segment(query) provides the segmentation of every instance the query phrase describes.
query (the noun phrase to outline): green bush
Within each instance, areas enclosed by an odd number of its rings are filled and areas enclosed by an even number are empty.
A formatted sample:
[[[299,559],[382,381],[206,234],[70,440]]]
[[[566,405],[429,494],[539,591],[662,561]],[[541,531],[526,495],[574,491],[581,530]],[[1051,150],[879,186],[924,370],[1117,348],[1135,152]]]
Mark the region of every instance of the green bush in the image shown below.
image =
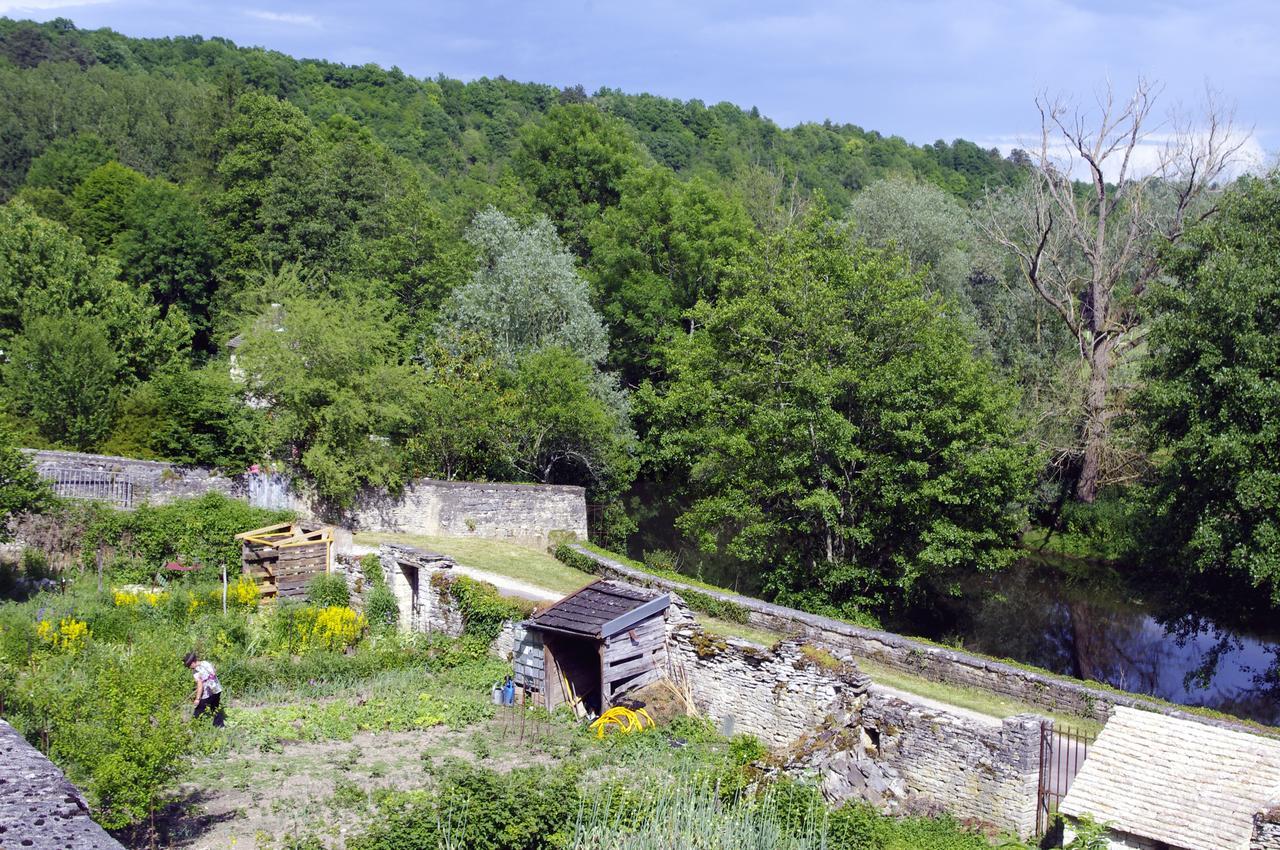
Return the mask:
[[[360,563],[361,571],[367,586],[371,588],[386,585],[385,577],[383,573],[380,557],[375,553],[368,553],[361,558]]]
[[[143,505],[132,511],[113,510],[99,506],[66,508],[64,523],[83,523],[80,559],[84,569],[94,569],[99,546],[114,550],[115,557],[111,564],[112,579],[117,583],[144,582],[163,572],[162,565],[171,560],[202,564],[202,569],[196,572],[164,574],[167,581],[186,581],[219,575],[223,567],[233,574],[240,569],[241,545],[234,536],[243,531],[289,520],[293,514],[251,507],[246,503],[214,492],[194,499],[182,499],[160,506]]]
[[[365,613],[370,626],[379,627],[393,627],[398,623],[399,609],[398,604],[392,592],[383,584],[374,586],[368,591],[365,604]]]
[[[348,850],[405,850],[411,848],[465,847],[469,850],[548,850],[565,847],[580,809],[576,770],[572,768],[519,768],[504,774],[454,761],[442,773],[439,792],[434,798],[418,793],[388,795],[382,800],[379,822],[365,834],[347,842]]]
[[[349,607],[351,603],[349,589],[346,581],[342,576],[331,574],[322,574],[314,577],[307,586],[307,598],[309,603],[319,608],[336,607]]]
[[[568,566],[589,574],[597,574],[598,566],[594,560],[572,548],[569,543],[562,543],[555,548],[553,555],[556,559]]]
[[[739,624],[747,624],[750,619],[750,612],[746,607],[734,602],[717,598],[702,592],[686,589],[680,589],[679,595],[691,609],[715,618]]]
[[[22,572],[28,579],[35,580],[54,577],[47,554],[41,550],[30,547],[24,547],[21,553],[19,565]]]
[[[432,577],[432,581],[441,583],[456,603],[462,616],[466,636],[486,646],[496,638],[505,622],[524,619],[532,613],[533,605],[525,600],[502,597],[493,585],[463,576],[450,577],[438,572]]]

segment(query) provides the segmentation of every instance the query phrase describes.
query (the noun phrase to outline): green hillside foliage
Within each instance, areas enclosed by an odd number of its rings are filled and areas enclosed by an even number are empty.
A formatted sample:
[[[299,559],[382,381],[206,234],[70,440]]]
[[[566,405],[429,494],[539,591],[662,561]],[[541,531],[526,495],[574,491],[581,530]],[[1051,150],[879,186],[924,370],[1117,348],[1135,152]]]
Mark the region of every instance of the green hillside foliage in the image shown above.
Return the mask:
[[[852,125],[824,122],[781,128],[753,108],[495,79],[417,79],[397,70],[302,59],[206,37],[142,39],[55,22],[0,21],[0,422],[24,445],[102,451],[240,470],[258,462],[302,477],[333,507],[349,506],[366,487],[397,491],[415,476],[581,485],[604,509],[603,542],[635,552],[666,550],[693,573],[848,617],[902,604],[920,590],[950,592],[960,575],[1007,564],[1027,516],[1060,525],[1066,469],[1027,448],[1069,445],[1079,427],[1076,344],[982,224],[1015,215],[1027,155],[1004,157],[963,140],[921,146]],[[1256,573],[1272,545],[1260,530],[1237,559]]]

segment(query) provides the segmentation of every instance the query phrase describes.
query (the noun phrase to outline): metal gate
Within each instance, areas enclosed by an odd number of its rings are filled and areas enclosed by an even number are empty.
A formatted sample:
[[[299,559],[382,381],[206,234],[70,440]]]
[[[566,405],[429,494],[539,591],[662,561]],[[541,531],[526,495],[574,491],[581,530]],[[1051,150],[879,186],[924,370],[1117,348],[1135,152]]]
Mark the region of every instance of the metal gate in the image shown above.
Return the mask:
[[[51,483],[53,491],[57,496],[64,498],[105,502],[114,506],[127,509],[134,507],[135,501],[134,483],[128,476],[116,473],[72,469],[54,468],[40,473]]]
[[[1077,728],[1045,722],[1041,724],[1040,745],[1040,762],[1037,795],[1037,814],[1036,833],[1042,835],[1054,825],[1058,809],[1086,758],[1089,746],[1096,737]]]

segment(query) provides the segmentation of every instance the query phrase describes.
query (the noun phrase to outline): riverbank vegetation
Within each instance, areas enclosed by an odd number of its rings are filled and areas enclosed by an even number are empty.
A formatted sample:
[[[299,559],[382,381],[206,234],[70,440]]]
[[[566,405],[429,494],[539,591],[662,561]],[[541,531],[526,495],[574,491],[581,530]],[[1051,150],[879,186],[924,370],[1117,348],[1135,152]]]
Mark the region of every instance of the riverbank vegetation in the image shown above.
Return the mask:
[[[598,535],[609,547],[639,556],[663,551],[678,570],[815,611],[885,622],[935,607],[976,575],[1003,569],[1028,545],[1131,565],[1200,600],[1219,581],[1247,601],[1233,610],[1263,618],[1280,602],[1273,451],[1275,355],[1273,175],[1232,181],[1235,135],[1222,123],[1200,151],[1172,146],[1167,171],[1075,184],[1050,162],[1016,150],[1006,157],[961,140],[918,147],[853,125],[808,124],[782,129],[751,108],[486,79],[469,83],[310,60],[199,38],[147,39],[4,19],[0,24],[0,93],[11,120],[0,124],[0,323],[2,422],[20,445],[101,451],[243,470],[254,464],[294,475],[334,508],[350,504],[365,487],[397,490],[415,476],[579,484],[603,507]],[[1143,130],[1157,90],[1143,83],[1108,126]],[[1108,237],[1092,252],[1078,244],[1107,208],[1133,240]],[[1063,102],[1044,110],[1072,127],[1102,126]],[[1177,155],[1199,151],[1202,169],[1179,169]]]

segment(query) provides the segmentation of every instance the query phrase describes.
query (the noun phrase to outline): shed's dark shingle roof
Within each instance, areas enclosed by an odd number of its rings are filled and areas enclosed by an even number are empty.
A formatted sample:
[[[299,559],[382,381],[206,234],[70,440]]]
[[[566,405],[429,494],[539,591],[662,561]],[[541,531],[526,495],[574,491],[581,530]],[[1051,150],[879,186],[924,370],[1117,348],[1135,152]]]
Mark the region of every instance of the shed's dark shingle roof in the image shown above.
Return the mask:
[[[665,597],[667,595],[603,580],[599,580],[572,594],[532,617],[529,623],[534,628],[540,627],[575,633],[597,638],[609,637],[602,633],[602,628],[621,616]],[[663,605],[656,610],[667,607]]]

